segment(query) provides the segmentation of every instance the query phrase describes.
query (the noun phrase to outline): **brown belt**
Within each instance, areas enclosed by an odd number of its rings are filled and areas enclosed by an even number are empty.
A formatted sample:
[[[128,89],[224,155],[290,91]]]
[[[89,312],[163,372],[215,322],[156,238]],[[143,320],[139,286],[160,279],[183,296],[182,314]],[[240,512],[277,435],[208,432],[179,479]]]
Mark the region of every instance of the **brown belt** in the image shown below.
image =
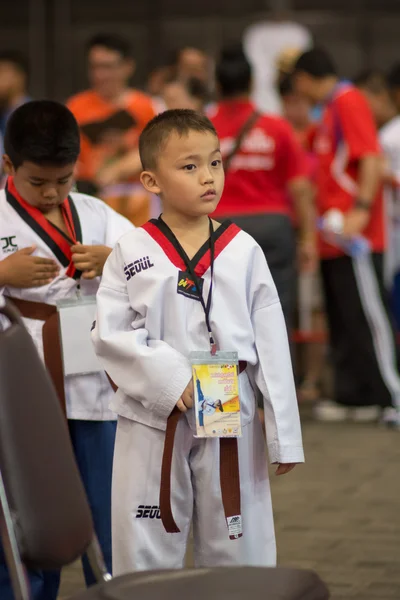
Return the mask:
[[[16,307],[24,318],[38,320],[44,322],[42,332],[44,359],[45,364],[52,380],[62,407],[64,414],[66,414],[66,405],[64,385],[64,379],[58,316],[56,305],[50,305],[45,303],[30,301],[12,297],[8,297]]]
[[[220,477],[221,493],[225,516],[228,524],[231,517],[241,516],[240,481],[238,451],[238,443],[236,438],[220,438]],[[173,517],[171,505],[171,471],[174,442],[177,425],[183,413],[179,409],[175,407],[169,417],[167,423],[162,462],[160,494],[160,516],[165,529],[169,533],[179,533],[180,531]],[[246,369],[247,363],[242,360],[239,364],[239,369],[240,373]],[[241,536],[230,535],[231,540]]]

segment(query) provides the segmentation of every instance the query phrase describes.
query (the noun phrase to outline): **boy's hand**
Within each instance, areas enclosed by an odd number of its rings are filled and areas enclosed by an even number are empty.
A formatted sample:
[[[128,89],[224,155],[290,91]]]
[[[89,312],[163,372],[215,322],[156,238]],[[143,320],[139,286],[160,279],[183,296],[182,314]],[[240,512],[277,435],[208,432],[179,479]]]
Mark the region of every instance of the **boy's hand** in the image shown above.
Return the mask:
[[[53,259],[31,256],[37,246],[31,246],[17,251],[12,254],[0,262],[0,284],[17,288],[27,288],[44,286],[48,284],[58,275],[60,268]]]
[[[102,274],[105,263],[112,249],[103,245],[84,245],[79,243],[71,247],[72,253],[72,260],[77,270],[84,272],[81,276],[85,279],[92,279]]]
[[[284,475],[288,473],[294,469],[297,463],[280,463],[277,468],[275,474],[277,476]]]
[[[178,401],[176,407],[182,412],[186,412],[188,409],[193,407],[194,397],[194,393],[193,380],[191,380],[187,386],[181,397]]]

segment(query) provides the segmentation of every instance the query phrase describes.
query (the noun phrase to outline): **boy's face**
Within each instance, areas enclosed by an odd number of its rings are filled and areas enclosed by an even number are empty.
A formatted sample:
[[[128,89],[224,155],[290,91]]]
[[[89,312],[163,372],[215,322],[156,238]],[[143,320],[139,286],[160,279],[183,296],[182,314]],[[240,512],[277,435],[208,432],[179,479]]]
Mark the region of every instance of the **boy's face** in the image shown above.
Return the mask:
[[[217,206],[222,194],[224,185],[224,173],[218,139],[212,132],[202,132],[190,131],[187,135],[181,136],[174,132],[169,137],[163,150],[157,158],[157,165],[154,170],[143,172],[141,178],[143,184],[148,191],[160,195],[165,211],[171,210],[190,217],[198,217],[211,214]]]
[[[17,169],[14,168],[9,158],[6,154],[3,158],[6,173],[13,176],[16,189],[24,200],[45,214],[60,206],[68,195],[72,187],[75,164],[74,163],[64,166],[44,166],[34,163],[26,161]]]

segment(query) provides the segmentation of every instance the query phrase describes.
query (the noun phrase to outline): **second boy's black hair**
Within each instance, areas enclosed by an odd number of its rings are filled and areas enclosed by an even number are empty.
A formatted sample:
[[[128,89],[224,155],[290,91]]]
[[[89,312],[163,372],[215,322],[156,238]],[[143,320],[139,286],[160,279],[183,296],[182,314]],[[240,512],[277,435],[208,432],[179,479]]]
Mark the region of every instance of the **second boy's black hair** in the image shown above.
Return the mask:
[[[118,35],[114,34],[99,33],[92,37],[87,44],[87,52],[93,48],[98,46],[103,47],[109,50],[117,52],[125,59],[132,57],[131,48],[128,42],[122,37]]]
[[[204,133],[210,132],[217,137],[216,131],[212,123],[207,117],[192,110],[184,109],[176,109],[166,111],[158,115],[147,124],[140,136],[139,141],[139,150],[141,162],[144,169],[155,169],[157,162],[157,158],[162,150],[168,138],[172,133],[176,133],[180,136],[184,136],[193,131]]]
[[[32,101],[22,105],[14,111],[8,121],[4,141],[4,149],[16,170],[26,161],[39,165],[65,166],[77,162],[80,150],[80,134],[78,125],[74,116],[63,104],[48,100]]]
[[[323,49],[319,48],[314,48],[314,49],[307,51],[300,56],[295,65],[294,70],[295,73],[302,72],[306,73],[317,79],[322,79],[329,76],[337,75],[336,67],[329,53]]]

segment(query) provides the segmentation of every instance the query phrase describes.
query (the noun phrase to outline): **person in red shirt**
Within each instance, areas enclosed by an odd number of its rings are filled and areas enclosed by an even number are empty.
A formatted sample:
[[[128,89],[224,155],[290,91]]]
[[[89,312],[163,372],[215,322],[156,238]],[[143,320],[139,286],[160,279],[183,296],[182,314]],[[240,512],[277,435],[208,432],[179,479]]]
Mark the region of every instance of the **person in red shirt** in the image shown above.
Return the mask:
[[[349,83],[340,81],[330,56],[323,49],[313,49],[300,56],[294,70],[295,89],[316,105],[324,104],[322,119],[314,140],[314,149],[318,156],[317,203],[319,215],[323,217],[333,208],[343,215],[342,244],[363,236],[368,240],[371,252],[356,255],[347,248],[347,255],[336,245],[329,244],[321,237],[320,247],[321,267],[335,374],[335,403],[321,403],[315,412],[319,418],[332,420],[357,419],[377,419],[382,407],[384,421],[400,427],[400,383],[393,326],[383,279],[383,257],[386,245],[382,188],[382,159],[375,122],[370,108],[363,94]]]
[[[312,203],[312,192],[307,176],[307,167],[304,153],[290,125],[280,117],[260,114],[250,100],[251,80],[251,67],[239,45],[224,49],[216,69],[217,84],[222,98],[209,115],[221,141],[221,150],[225,165],[226,180],[224,193],[215,214],[215,218],[229,218],[254,237],[263,250],[276,285],[287,323],[289,327],[294,309],[296,270],[294,220],[296,219],[300,230],[299,247],[302,268],[313,268],[315,261],[315,224]]]

